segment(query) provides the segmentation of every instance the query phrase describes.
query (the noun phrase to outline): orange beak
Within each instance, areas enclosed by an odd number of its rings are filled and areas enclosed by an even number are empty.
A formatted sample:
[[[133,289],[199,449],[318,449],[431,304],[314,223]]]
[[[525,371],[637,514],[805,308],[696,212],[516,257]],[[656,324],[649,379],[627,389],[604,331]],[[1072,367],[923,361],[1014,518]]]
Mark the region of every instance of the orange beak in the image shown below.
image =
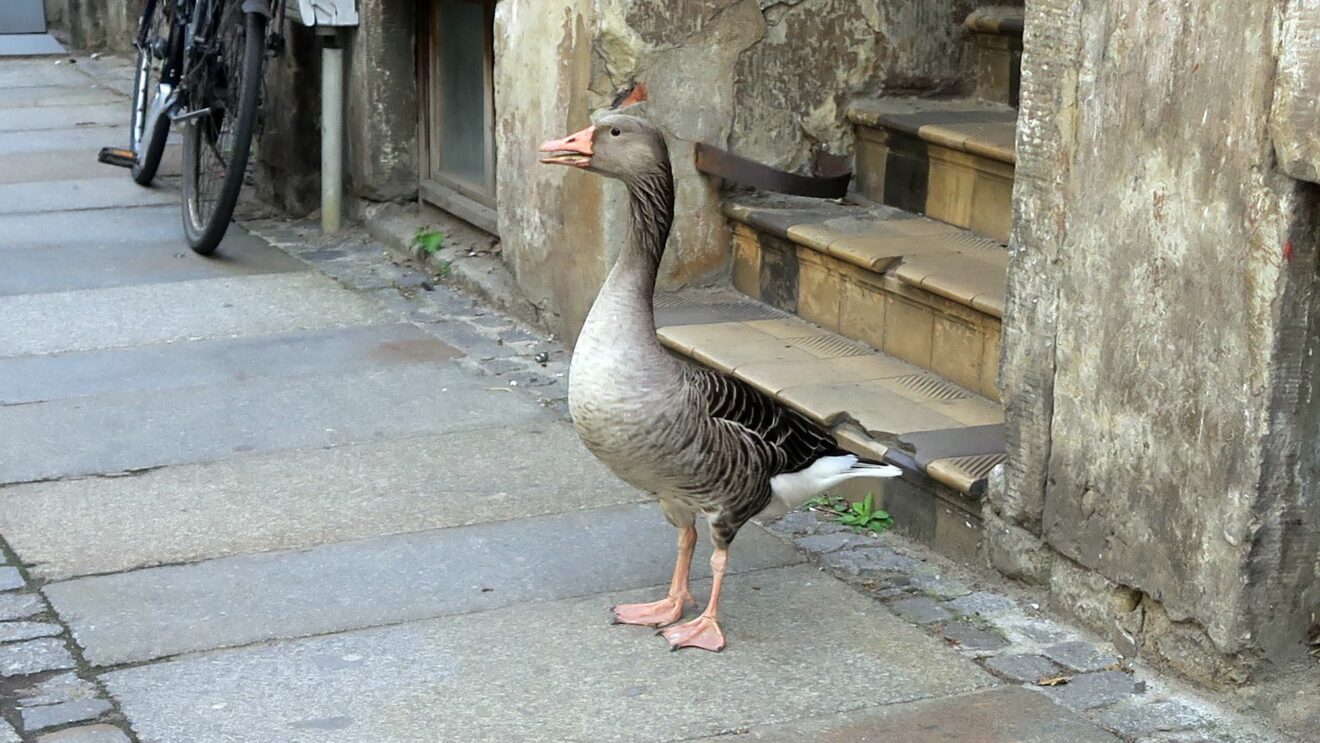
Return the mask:
[[[580,131],[560,139],[548,140],[540,146],[539,150],[542,154],[539,161],[545,164],[558,164],[581,168],[585,168],[590,165],[593,152],[592,145],[595,127],[593,124]]]

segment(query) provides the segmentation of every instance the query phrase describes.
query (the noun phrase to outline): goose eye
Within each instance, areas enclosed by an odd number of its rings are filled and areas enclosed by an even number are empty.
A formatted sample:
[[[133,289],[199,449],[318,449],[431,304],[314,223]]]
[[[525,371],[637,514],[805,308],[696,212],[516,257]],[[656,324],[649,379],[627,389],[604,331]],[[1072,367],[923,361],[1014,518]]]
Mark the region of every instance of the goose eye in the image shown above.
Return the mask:
[[[621,134],[621,130],[617,127],[613,127],[610,131],[611,135],[616,137]]]

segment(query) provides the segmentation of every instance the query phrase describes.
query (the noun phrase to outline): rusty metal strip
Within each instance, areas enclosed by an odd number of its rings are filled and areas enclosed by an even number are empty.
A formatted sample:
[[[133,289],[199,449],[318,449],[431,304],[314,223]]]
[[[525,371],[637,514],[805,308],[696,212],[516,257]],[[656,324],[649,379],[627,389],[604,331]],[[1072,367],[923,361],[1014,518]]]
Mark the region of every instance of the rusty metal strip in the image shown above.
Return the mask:
[[[697,170],[741,185],[777,193],[820,198],[842,198],[846,193],[852,174],[848,173],[831,177],[816,177],[799,175],[779,170],[735,155],[714,146],[698,143],[695,148]]]

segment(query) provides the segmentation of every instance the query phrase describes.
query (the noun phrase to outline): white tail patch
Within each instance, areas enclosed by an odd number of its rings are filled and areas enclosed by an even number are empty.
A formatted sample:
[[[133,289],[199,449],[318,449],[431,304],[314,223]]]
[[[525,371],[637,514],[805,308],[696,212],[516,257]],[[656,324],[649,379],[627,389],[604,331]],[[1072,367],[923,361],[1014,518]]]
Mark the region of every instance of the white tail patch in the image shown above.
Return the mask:
[[[805,469],[796,472],[777,475],[771,479],[772,500],[769,505],[758,514],[758,518],[765,519],[777,518],[801,506],[811,499],[847,480],[860,477],[873,478],[887,478],[899,476],[903,472],[898,467],[882,464],[861,463],[854,455],[828,456],[817,460]]]

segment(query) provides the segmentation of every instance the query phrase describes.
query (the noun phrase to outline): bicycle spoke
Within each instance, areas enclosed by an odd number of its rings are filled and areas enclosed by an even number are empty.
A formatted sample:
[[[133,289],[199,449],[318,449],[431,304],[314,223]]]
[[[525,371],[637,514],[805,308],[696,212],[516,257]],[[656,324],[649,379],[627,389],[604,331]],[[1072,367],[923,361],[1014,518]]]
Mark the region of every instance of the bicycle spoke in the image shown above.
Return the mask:
[[[228,164],[232,159],[233,143],[233,122],[242,88],[242,57],[245,45],[243,18],[236,2],[226,7],[214,39],[210,41],[202,56],[203,62],[194,68],[196,76],[192,89],[198,99],[191,102],[195,109],[208,108],[212,112],[189,124],[199,128],[198,161],[195,186],[197,195],[196,216],[199,223],[209,223],[229,171]]]
[[[218,19],[205,14],[193,24],[199,29],[184,54],[184,75],[179,87],[185,117],[184,143],[183,220],[188,243],[198,254],[209,255],[218,248],[233,215],[240,191],[247,180],[254,129],[258,116],[267,29],[266,19],[258,13],[244,13],[238,0],[199,0],[198,8],[207,13],[212,6],[221,14]]]

